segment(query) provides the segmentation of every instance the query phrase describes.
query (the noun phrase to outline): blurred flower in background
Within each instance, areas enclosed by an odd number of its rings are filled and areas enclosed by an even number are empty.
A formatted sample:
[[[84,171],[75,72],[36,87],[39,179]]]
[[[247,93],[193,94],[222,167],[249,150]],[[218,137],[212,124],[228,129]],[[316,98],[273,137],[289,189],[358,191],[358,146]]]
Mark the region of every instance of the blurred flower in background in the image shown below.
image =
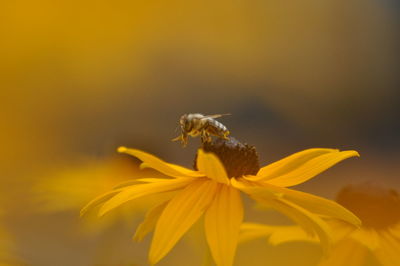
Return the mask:
[[[37,212],[51,213],[68,212],[73,212],[77,215],[84,204],[94,197],[113,188],[119,184],[131,183],[137,178],[147,178],[160,176],[156,171],[140,171],[136,162],[131,160],[111,158],[107,160],[81,160],[80,165],[71,165],[67,167],[55,168],[55,170],[39,180],[37,184],[33,187],[33,199]],[[92,218],[96,218],[88,215],[85,220],[83,218],[85,231],[94,233],[104,227],[113,223],[114,219],[124,220],[127,224],[131,224],[135,216],[143,213],[151,204],[156,202],[161,199],[146,199],[119,212],[100,220]]]
[[[9,266],[26,265],[24,261],[20,259],[15,250],[15,244],[12,238],[8,232],[1,226],[0,231],[0,265]]]
[[[333,257],[340,257],[344,257],[344,262],[350,257],[358,255],[360,264],[366,259],[366,254],[362,253],[362,248],[369,250],[383,266],[396,266],[400,260],[400,196],[396,190],[384,188],[379,185],[370,183],[365,183],[358,185],[351,185],[344,188],[338,193],[337,202],[345,206],[359,216],[363,224],[362,228],[353,232],[344,241],[344,245],[350,246],[346,249],[342,249],[334,250]],[[334,258],[332,262],[321,263],[323,265],[337,265]]]
[[[342,189],[337,196],[337,202],[341,204],[356,214],[362,220],[362,227],[357,229],[337,220],[326,220],[332,229],[335,242],[333,249],[327,257],[321,259],[319,266],[350,265],[358,266],[376,264],[387,266],[396,266],[400,260],[400,198],[398,192],[392,189],[386,189],[376,184],[367,183],[356,185],[350,185]],[[242,225],[241,232],[241,242],[249,241],[262,237],[267,237],[269,243],[276,245],[296,241],[305,242],[303,241],[315,242],[319,241],[314,237],[312,237],[298,226],[275,226],[247,223]]]
[[[13,235],[12,235],[8,232],[3,220],[4,220],[4,207],[0,207],[3,209],[0,212],[0,265],[9,266],[25,265],[26,264],[21,258],[18,253],[15,245],[16,245]]]

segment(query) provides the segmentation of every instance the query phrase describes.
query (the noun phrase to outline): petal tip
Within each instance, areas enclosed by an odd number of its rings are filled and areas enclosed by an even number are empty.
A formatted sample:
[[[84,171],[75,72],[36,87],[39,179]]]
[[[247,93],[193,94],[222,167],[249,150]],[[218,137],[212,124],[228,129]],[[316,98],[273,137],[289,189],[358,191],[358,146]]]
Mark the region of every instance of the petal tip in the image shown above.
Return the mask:
[[[155,265],[155,264],[159,261],[155,259],[154,256],[153,256],[149,254],[148,260],[148,264],[151,266]]]
[[[121,147],[118,147],[117,151],[120,153],[123,153],[127,151],[127,148],[123,146],[119,146]]]
[[[147,165],[148,164],[142,163],[139,165],[139,169],[142,170],[150,167]]]
[[[361,218],[360,220],[356,215],[355,217],[355,221],[354,225],[358,228],[362,227],[363,225],[362,220],[361,222]]]
[[[341,152],[346,152],[350,154],[355,157],[360,157],[360,155],[358,151],[354,150],[345,150],[347,151],[343,151]]]
[[[346,151],[341,151],[346,153],[348,154],[348,158],[351,157],[360,157],[360,155],[358,151],[354,150],[350,150]]]
[[[133,241],[137,242],[141,242],[143,239],[143,237],[138,234],[135,233],[135,234],[132,238]]]
[[[103,205],[98,212],[98,215],[96,215],[100,218],[104,216],[108,211],[108,210],[104,208],[104,205]]]
[[[86,211],[85,209],[81,209],[80,212],[79,216],[80,214],[80,218],[81,218],[85,215]]]

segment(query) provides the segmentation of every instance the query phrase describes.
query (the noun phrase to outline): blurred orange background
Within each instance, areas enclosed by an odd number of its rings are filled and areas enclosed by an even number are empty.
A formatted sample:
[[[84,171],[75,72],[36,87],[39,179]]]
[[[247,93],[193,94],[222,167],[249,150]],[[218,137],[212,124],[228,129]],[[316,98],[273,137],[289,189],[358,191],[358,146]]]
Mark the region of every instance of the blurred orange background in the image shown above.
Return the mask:
[[[89,233],[79,215],[79,209],[93,197],[134,176],[153,174],[147,170],[139,173],[137,161],[115,153],[119,145],[142,149],[174,163],[191,166],[199,140],[192,139],[186,150],[172,142],[179,117],[185,113],[232,113],[221,120],[237,139],[256,146],[263,165],[305,148],[322,147],[358,150],[362,158],[347,161],[297,188],[332,199],[344,185],[372,180],[400,191],[400,123],[399,3],[393,0],[375,1],[314,0],[294,1],[206,1],[10,1],[0,4],[0,58],[1,98],[0,165],[1,169],[0,224],[5,234],[6,261],[19,265],[146,265],[148,241],[141,245],[130,240],[144,210],[137,208],[122,219],[110,219],[108,225],[98,226],[103,221],[91,221],[98,230]],[[235,264],[253,265],[286,265],[294,260],[299,265],[315,265],[320,250],[312,245],[288,245],[272,248],[261,242],[239,248]],[[159,265],[184,265],[196,255],[201,265],[203,254],[193,239],[185,239]],[[277,223],[283,221],[281,216],[248,211],[244,220]],[[293,257],[284,256],[289,249]]]

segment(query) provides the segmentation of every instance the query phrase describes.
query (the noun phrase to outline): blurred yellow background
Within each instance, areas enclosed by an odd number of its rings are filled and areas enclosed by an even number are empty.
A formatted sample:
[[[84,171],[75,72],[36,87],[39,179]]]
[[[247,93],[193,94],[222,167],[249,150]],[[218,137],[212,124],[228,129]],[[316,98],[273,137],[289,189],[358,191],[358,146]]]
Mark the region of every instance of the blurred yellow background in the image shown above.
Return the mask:
[[[256,146],[263,165],[305,148],[326,147],[357,150],[362,155],[360,159],[347,161],[298,188],[331,199],[344,185],[373,180],[400,191],[400,123],[399,3],[392,0],[377,1],[311,0],[297,1],[233,0],[205,1],[7,1],[1,4],[0,15],[1,142],[0,165],[1,169],[0,214],[2,231],[6,232],[6,260],[17,265],[146,265],[148,240],[143,244],[133,243],[130,238],[144,211],[138,208],[126,219],[116,219],[94,233],[83,233],[84,223],[79,217],[79,209],[93,197],[109,189],[119,182],[151,172],[137,172],[137,161],[116,154],[116,148],[121,145],[143,149],[171,162],[191,166],[199,140],[191,139],[188,149],[172,142],[180,114],[198,112],[206,114],[229,113],[233,115],[220,119],[239,140]],[[255,243],[239,248],[236,265],[288,265],[290,259],[298,265],[315,265],[320,252],[318,248],[311,245],[287,245],[276,248]],[[184,265],[196,255],[202,264],[203,253],[196,245],[196,240],[188,239],[180,244],[159,265]],[[278,223],[283,217],[252,211],[246,213],[245,220]],[[53,207],[44,206],[44,197]],[[289,251],[293,257],[284,256]]]

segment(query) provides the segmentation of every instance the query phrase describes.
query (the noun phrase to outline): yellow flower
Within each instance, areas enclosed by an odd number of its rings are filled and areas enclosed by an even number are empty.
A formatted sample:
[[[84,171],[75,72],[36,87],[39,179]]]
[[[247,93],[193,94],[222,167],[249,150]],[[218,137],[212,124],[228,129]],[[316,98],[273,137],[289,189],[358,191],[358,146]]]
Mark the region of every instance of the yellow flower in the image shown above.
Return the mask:
[[[306,181],[344,159],[359,155],[354,151],[340,151],[333,149],[309,149],[292,155],[272,164],[259,169],[257,156],[255,149],[239,143],[224,143],[221,145],[213,144],[198,150],[196,161],[196,171],[163,161],[154,156],[139,150],[120,147],[119,152],[129,154],[143,161],[141,167],[150,167],[171,178],[148,178],[138,179],[136,184],[129,183],[96,198],[81,210],[81,214],[94,207],[100,205],[99,215],[101,216],[124,203],[149,195],[174,191],[168,200],[159,204],[148,212],[144,221],[137,229],[134,238],[139,241],[148,233],[154,230],[153,238],[149,253],[149,264],[155,264],[165,256],[196,221],[204,214],[206,238],[213,258],[218,266],[233,265],[240,229],[243,219],[243,207],[240,192],[244,192],[252,198],[283,213],[301,225],[311,235],[316,234],[326,247],[330,241],[331,237],[330,229],[320,216],[334,217],[348,223],[359,225],[359,219],[349,211],[335,202],[305,193],[286,188]]]
[[[361,218],[363,225],[359,228],[355,228],[345,223],[335,220],[326,220],[334,234],[334,246],[330,256],[321,260],[318,266],[327,266],[346,265],[359,266],[364,265],[371,253],[380,264],[384,266],[395,266],[399,265],[400,259],[400,196],[396,191],[382,188],[369,184],[356,185],[348,186],[341,190],[337,197],[337,202],[348,208]],[[245,241],[252,240],[261,237],[268,237],[269,243],[275,245],[287,242],[300,241],[307,241],[316,242],[317,238],[308,236],[299,226],[273,226],[258,224],[247,223],[242,225],[240,240]]]

